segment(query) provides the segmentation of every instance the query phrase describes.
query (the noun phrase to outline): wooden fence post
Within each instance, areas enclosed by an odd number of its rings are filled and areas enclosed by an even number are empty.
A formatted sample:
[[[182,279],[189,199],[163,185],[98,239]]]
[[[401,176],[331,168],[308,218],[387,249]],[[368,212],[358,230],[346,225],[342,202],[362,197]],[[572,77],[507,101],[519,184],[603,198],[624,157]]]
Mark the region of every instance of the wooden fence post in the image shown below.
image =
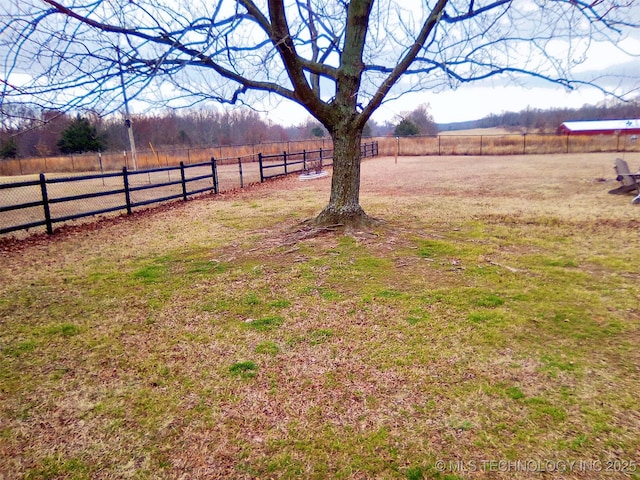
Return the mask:
[[[130,215],[132,212],[130,193],[127,167],[125,165],[123,168],[123,181],[125,193],[125,197],[127,214]]]
[[[183,201],[187,202],[187,195],[186,182],[185,173],[184,162],[180,160],[180,166],[181,182],[183,197]]]
[[[214,194],[218,194],[219,190],[218,179],[217,167],[217,163],[215,157],[211,157],[212,174],[213,180],[213,186]]]
[[[260,182],[263,183],[264,181],[263,162],[262,154],[260,151],[258,154],[259,167],[260,173]]]
[[[49,202],[46,184],[46,181],[44,173],[40,173],[39,177],[42,197],[43,201],[44,215],[45,216],[46,228],[48,235],[53,233]]]

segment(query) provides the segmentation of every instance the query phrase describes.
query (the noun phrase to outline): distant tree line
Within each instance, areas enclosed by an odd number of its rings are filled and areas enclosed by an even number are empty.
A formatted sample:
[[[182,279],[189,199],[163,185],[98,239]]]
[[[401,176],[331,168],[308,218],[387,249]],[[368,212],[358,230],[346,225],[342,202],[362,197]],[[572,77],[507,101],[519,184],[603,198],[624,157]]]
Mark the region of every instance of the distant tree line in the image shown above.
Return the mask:
[[[542,109],[528,108],[518,112],[505,112],[498,114],[492,114],[480,120],[437,125],[443,131],[460,130],[464,129],[501,127],[517,131],[543,133],[555,133],[560,125],[565,121],[593,120],[640,119],[640,96],[632,101],[624,102],[616,99],[601,102],[595,105],[585,105],[576,109],[562,108],[542,110]]]
[[[202,109],[169,110],[151,114],[134,115],[131,121],[137,148],[152,148],[240,145],[328,137],[328,131],[319,123],[311,119],[297,126],[285,127],[266,121],[255,111],[248,109],[219,110],[202,108]],[[123,151],[129,149],[128,133],[122,115],[104,118],[92,112],[86,112],[82,115],[74,115],[54,110],[36,111],[20,104],[8,105],[3,103],[0,119],[0,158],[27,157],[40,157],[94,151]],[[402,112],[397,123],[378,124],[372,120],[367,123],[363,133],[365,137],[390,135],[437,134],[437,127],[430,114],[428,105],[421,105],[411,112]]]
[[[310,119],[299,126],[285,127],[266,121],[255,111],[248,109],[220,110],[204,108],[136,115],[131,118],[135,139],[139,149],[151,146],[155,148],[238,145],[325,137],[329,134],[319,123]],[[0,108],[0,158],[48,156],[89,151],[123,151],[129,148],[128,133],[121,115],[104,118],[92,112],[74,115],[54,110],[35,111],[23,105],[4,103]],[[480,128],[502,127],[516,131],[555,133],[562,122],[576,120],[625,119],[640,118],[640,98],[630,102],[610,101],[594,105],[585,105],[578,109],[557,109],[545,110],[528,108],[519,112],[506,112],[490,115],[480,120],[437,125],[429,112],[429,104],[419,105],[415,110],[397,115],[396,121],[379,124],[371,119],[364,128],[364,136],[386,136],[435,135],[440,131]]]
[[[84,151],[125,150],[129,148],[128,132],[120,115],[104,118],[90,112],[75,116],[54,110],[34,111],[20,105],[6,105],[2,106],[2,115],[0,119],[0,156],[5,158],[15,156],[24,157],[56,155],[62,153],[74,153]],[[242,110],[222,111],[202,109],[198,110],[193,109],[179,112],[167,111],[156,114],[134,115],[131,120],[136,144],[143,148],[177,146],[181,147],[244,144],[288,140],[304,134],[311,138],[311,130],[316,124],[303,125],[294,129],[287,129],[264,121],[257,112],[247,109]]]

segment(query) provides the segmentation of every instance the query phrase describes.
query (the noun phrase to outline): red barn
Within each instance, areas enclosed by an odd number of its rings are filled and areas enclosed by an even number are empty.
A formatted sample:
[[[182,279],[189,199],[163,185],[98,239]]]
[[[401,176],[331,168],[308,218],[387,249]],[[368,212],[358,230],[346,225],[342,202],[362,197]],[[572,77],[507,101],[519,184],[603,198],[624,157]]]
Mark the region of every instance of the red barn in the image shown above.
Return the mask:
[[[628,120],[608,120],[586,121],[570,121],[562,123],[557,133],[569,135],[636,135],[640,134],[640,119],[630,119]]]

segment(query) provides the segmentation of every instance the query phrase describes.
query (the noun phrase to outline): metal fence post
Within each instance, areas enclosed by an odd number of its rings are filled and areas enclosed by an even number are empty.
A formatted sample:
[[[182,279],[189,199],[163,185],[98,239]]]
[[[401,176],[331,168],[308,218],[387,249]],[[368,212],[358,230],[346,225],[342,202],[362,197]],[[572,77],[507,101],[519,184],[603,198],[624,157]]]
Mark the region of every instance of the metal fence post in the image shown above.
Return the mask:
[[[183,197],[183,201],[187,202],[187,193],[186,184],[185,173],[184,162],[180,160],[180,167],[181,181]]]
[[[258,153],[258,157],[260,174],[260,182],[263,183],[264,181],[263,162],[262,153]]]
[[[123,168],[123,181],[125,193],[125,197],[127,214],[131,215],[132,211],[130,193],[127,167],[125,165]]]
[[[303,170],[305,171],[307,170],[306,161],[306,149],[303,149]]]
[[[283,153],[284,171],[285,176],[286,175],[288,174],[287,165],[287,153],[285,150]]]
[[[43,203],[44,213],[46,225],[46,229],[48,234],[52,234],[53,233],[49,202],[47,190],[46,185],[46,181],[44,173],[40,173],[39,178],[40,182],[41,192]]]

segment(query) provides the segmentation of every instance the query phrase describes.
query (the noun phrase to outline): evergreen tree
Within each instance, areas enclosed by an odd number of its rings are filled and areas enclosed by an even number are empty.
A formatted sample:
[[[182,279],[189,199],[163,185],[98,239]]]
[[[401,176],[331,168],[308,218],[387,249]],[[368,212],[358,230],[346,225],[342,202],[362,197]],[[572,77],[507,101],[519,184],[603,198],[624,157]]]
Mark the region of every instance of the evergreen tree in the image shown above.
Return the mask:
[[[320,126],[316,126],[311,129],[311,134],[312,136],[317,138],[321,138],[325,136],[325,132],[323,128]]]
[[[410,120],[404,118],[396,127],[394,131],[394,136],[409,136],[418,135],[420,132],[418,126]]]
[[[103,151],[105,147],[103,139],[98,135],[95,127],[91,125],[87,119],[78,115],[61,134],[61,138],[58,142],[57,145],[61,152],[67,154],[88,152]]]
[[[15,158],[17,155],[17,146],[16,142],[14,138],[8,138],[10,139],[0,142],[0,158],[4,159]]]

